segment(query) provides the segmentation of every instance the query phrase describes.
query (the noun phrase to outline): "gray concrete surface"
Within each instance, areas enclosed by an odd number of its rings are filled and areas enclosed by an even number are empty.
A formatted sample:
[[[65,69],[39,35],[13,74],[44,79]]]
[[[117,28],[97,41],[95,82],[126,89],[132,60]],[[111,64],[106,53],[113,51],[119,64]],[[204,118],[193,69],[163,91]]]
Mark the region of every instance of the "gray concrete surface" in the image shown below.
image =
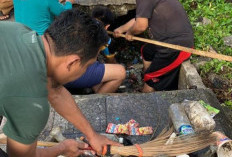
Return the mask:
[[[86,12],[90,13],[93,8],[97,6],[106,6],[112,10],[112,12],[113,12],[118,16],[126,15],[129,10],[131,10],[135,9],[136,5],[135,6],[136,2],[135,0],[76,0],[76,2],[75,6],[76,6],[80,9]]]
[[[169,124],[168,108],[170,104],[175,103],[181,102],[185,99],[192,100],[202,100],[217,108],[222,111],[215,117],[215,120],[217,125],[216,130],[222,131],[226,133],[226,135],[232,138],[232,124],[228,116],[225,115],[225,111],[220,105],[216,97],[210,89],[193,89],[189,90],[181,90],[164,92],[160,92],[145,94],[128,94],[100,95],[97,94],[93,95],[79,96],[75,96],[75,100],[79,105],[84,114],[97,132],[105,132],[107,124],[111,122],[116,124],[121,123],[125,123],[131,119],[135,119],[136,121],[140,123],[140,126],[152,126],[156,131],[156,135],[160,133],[163,128]],[[69,138],[73,138],[81,136],[81,133],[77,130],[69,123],[53,111],[51,111],[51,117],[49,118],[49,122],[40,139],[45,140],[48,134],[52,127],[57,126],[61,126],[64,135]],[[141,143],[149,140],[151,136],[130,136],[129,139],[131,139],[133,143]]]

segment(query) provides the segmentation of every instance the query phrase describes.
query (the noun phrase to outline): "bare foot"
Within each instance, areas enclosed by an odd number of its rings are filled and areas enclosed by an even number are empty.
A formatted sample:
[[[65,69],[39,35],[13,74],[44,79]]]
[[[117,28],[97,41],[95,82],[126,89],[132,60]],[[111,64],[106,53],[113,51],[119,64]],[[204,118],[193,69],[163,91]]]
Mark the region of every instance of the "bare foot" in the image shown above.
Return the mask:
[[[155,91],[152,87],[148,86],[145,82],[144,85],[144,86],[142,90],[143,93],[148,93],[155,92]]]
[[[4,15],[0,16],[0,21],[9,19],[10,16],[8,15]]]

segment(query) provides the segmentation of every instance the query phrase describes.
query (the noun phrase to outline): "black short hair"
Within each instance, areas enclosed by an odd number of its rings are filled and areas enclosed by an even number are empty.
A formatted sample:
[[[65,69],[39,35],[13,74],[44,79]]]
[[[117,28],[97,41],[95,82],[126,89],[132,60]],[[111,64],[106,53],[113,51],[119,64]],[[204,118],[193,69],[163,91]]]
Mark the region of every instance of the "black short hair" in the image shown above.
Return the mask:
[[[91,59],[97,57],[100,47],[108,43],[109,37],[102,24],[97,21],[97,20],[82,12],[77,9],[71,9],[60,14],[45,32],[45,36],[49,36],[52,39],[54,52],[56,56],[63,56],[67,55],[76,54],[80,56],[82,65]]]
[[[115,16],[111,11],[109,8],[101,6],[97,7],[95,7],[92,11],[92,17],[97,19],[101,21],[103,24],[105,26],[109,24],[112,24],[114,22]]]

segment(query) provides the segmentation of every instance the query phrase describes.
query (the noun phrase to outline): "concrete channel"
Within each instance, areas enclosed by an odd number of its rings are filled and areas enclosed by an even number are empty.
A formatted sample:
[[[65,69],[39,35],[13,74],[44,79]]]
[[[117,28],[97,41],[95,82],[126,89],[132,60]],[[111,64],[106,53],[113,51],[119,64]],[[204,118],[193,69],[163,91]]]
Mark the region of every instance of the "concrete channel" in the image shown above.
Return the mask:
[[[183,63],[180,71],[179,86],[179,90],[173,91],[164,91],[146,94],[142,93],[131,93],[99,94],[74,96],[76,102],[95,130],[100,133],[104,133],[108,123],[125,123],[131,119],[135,119],[142,126],[152,126],[157,135],[169,124],[170,120],[167,112],[169,107],[173,103],[179,103],[186,99],[191,100],[202,100],[214,107],[220,110],[219,114],[215,116],[216,125],[216,129],[225,133],[228,137],[232,138],[232,126],[230,114],[228,109],[221,106],[214,93],[209,89],[204,86],[201,79],[194,66],[188,61]],[[68,138],[73,138],[80,137],[82,134],[53,110],[51,110],[49,121],[46,128],[41,135],[40,139],[45,141],[52,127],[60,126],[64,135]],[[134,143],[142,143],[147,141],[151,138],[150,134],[149,136],[135,136],[127,137]]]
[[[221,106],[214,93],[209,89],[205,87],[195,67],[188,60],[182,64],[179,77],[178,91],[163,91],[145,94],[143,93],[126,93],[104,94],[82,95],[81,96],[75,95],[73,96],[78,105],[95,130],[100,133],[104,133],[108,123],[125,123],[134,118],[141,126],[152,126],[156,132],[155,135],[157,135],[171,122],[167,112],[169,107],[173,103],[179,103],[186,99],[191,100],[202,100],[214,107],[220,110],[219,114],[215,116],[216,125],[216,129],[225,133],[228,137],[232,138],[232,111],[225,106]],[[63,135],[68,138],[74,138],[82,136],[82,133],[76,129],[68,122],[59,115],[51,108],[49,119],[47,125],[41,134],[39,140],[46,141],[51,130],[55,127],[60,126],[62,130]],[[134,143],[142,143],[150,140],[151,136],[139,136],[127,137]],[[80,0],[80,3],[86,3],[89,1],[84,0]]]

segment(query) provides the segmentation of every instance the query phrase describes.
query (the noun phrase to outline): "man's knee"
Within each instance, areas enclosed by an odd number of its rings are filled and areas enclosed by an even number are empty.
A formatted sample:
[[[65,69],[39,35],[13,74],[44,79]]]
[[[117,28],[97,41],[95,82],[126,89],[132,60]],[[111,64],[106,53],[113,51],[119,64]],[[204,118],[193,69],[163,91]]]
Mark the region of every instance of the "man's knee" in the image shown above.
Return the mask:
[[[120,65],[118,65],[118,75],[120,80],[124,80],[126,77],[126,71],[124,66]]]
[[[103,80],[103,82],[106,81],[113,81],[117,80],[122,82],[126,77],[126,71],[124,67],[125,66],[123,66],[119,64],[105,64],[105,72]]]

